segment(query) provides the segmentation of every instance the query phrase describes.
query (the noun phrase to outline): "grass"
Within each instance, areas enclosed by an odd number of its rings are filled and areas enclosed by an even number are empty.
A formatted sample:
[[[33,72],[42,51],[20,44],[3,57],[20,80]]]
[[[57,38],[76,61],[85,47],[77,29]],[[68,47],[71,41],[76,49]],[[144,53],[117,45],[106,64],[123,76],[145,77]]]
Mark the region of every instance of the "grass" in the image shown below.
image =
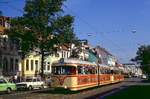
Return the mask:
[[[148,85],[140,85],[142,86],[138,85],[140,86],[132,86],[128,88],[116,93],[109,96],[105,97],[105,99],[150,99],[150,86]]]

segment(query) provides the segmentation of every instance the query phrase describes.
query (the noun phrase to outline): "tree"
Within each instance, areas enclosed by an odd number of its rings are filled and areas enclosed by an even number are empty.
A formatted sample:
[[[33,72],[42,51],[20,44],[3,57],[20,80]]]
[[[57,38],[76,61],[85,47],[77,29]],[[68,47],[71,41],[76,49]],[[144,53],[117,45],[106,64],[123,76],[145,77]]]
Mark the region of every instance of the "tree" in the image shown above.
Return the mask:
[[[141,68],[143,68],[141,69],[147,73],[150,73],[150,45],[143,45],[139,47],[137,53],[136,52],[137,56],[133,59],[130,60],[136,62],[142,66]]]
[[[63,15],[63,11],[62,6],[65,0],[26,0],[25,8],[24,9],[24,13],[22,17],[17,17],[12,19],[11,23],[11,27],[10,29],[6,31],[10,37],[11,38],[20,41],[21,46],[21,50],[26,54],[31,51],[32,51],[39,48],[42,59],[41,57],[41,76],[43,76],[43,72],[44,62],[45,52],[54,51],[54,45],[57,45],[63,43],[70,43],[76,39],[75,35],[73,31],[73,23],[74,19],[72,16],[68,15]]]

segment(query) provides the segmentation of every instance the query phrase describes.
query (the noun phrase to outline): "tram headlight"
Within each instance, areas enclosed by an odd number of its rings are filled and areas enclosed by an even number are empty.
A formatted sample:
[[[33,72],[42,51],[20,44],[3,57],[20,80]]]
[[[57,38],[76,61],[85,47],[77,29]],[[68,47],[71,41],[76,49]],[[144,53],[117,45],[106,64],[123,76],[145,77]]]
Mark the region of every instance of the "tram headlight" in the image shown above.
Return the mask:
[[[67,89],[67,86],[64,86],[65,89]]]

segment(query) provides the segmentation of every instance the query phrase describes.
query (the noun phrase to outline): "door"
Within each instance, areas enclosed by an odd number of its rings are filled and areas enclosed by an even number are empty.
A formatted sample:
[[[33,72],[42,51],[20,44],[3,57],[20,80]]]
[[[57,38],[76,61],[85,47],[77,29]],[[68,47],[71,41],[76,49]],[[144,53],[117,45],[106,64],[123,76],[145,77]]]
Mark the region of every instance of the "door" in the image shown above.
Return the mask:
[[[34,78],[32,84],[34,88],[37,88],[37,79]]]
[[[7,89],[7,82],[4,80],[6,79],[0,78],[0,91],[6,91]]]
[[[41,87],[39,88],[43,87],[40,85],[44,85],[43,84],[40,78],[37,78],[37,83],[38,87]]]

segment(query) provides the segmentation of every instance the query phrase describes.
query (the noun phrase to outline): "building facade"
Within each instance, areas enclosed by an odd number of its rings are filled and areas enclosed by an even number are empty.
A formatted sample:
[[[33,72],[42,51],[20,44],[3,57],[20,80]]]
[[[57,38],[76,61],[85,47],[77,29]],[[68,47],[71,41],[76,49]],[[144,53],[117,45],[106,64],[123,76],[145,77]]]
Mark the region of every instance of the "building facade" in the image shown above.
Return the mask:
[[[114,56],[106,50],[106,49],[99,46],[96,46],[94,49],[96,53],[99,58],[100,63],[103,64],[110,66],[116,66],[116,64],[117,60],[115,56]]]
[[[20,67],[20,72],[21,76],[25,77],[29,77],[38,76],[40,74],[41,70],[41,55],[35,52],[33,52],[29,53],[28,55],[26,55],[24,59],[23,58],[19,65]],[[58,61],[62,58],[66,59],[70,57],[71,53],[70,47],[66,45],[62,45],[60,46],[59,46],[56,53],[52,53],[45,56],[44,63],[44,74],[49,75],[47,74],[51,74],[51,69],[52,71],[51,67],[54,62]]]
[[[10,28],[10,23],[9,25],[10,19],[11,18],[4,16],[0,16],[0,35],[4,34],[4,30],[7,28]]]
[[[25,58],[21,60],[19,66],[21,68],[19,68],[21,76],[26,77],[36,76],[39,75],[41,66],[41,55],[38,54],[34,52],[33,52],[29,53],[29,54],[25,56]]]
[[[71,51],[73,50],[71,50],[74,46],[66,44],[62,45],[61,45],[57,47],[57,52],[50,54],[47,56],[46,57],[44,63],[44,73],[46,74],[50,74],[52,70],[51,66],[52,66],[53,63],[58,61],[63,58],[64,59],[66,59],[70,58],[71,54]]]
[[[123,64],[125,71],[125,73],[127,73],[133,76],[137,76],[137,77],[142,75],[143,73],[139,65],[138,67],[136,64],[132,63],[126,63],[124,64]]]
[[[19,64],[18,64],[20,60],[20,57],[18,51],[18,44],[17,46],[16,42],[13,41],[8,38],[7,34],[4,34],[4,30],[9,28],[10,27],[9,22],[10,18],[4,16],[0,16],[0,74],[4,76],[10,76],[17,75],[19,71]]]

